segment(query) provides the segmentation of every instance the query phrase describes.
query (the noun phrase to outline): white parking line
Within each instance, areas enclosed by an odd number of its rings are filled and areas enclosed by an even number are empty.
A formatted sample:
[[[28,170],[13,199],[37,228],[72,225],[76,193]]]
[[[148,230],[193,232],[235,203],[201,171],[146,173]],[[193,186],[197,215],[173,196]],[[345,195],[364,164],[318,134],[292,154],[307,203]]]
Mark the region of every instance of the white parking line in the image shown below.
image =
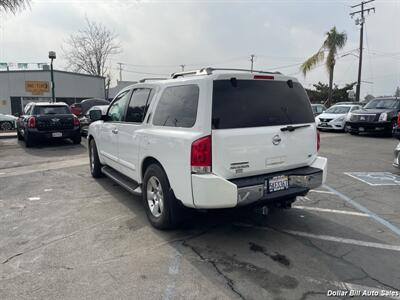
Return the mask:
[[[352,211],[339,210],[322,208],[316,207],[303,206],[299,206],[295,205],[296,206],[291,206],[294,208],[304,210],[317,211],[322,212],[333,213],[349,215],[360,216],[365,217],[369,217],[369,215],[365,213],[363,213]]]
[[[315,190],[310,190],[309,192],[319,193],[328,194],[334,194],[334,193],[329,191]]]
[[[327,241],[340,243],[353,245],[380,249],[396,251],[400,251],[400,245],[392,245],[372,242],[368,242],[360,240],[350,239],[338,237],[323,235],[318,235],[304,232],[289,230],[282,230],[282,232],[297,236]],[[249,224],[241,223],[236,223],[234,225],[243,227],[252,228],[265,231],[272,231],[273,229],[267,227],[257,226]]]
[[[367,214],[377,222],[384,226],[388,228],[397,235],[400,236],[400,229],[386,220],[380,217],[368,209],[352,199],[345,195],[326,185],[324,185],[325,188],[334,193],[343,200],[349,203],[354,207],[359,210]]]

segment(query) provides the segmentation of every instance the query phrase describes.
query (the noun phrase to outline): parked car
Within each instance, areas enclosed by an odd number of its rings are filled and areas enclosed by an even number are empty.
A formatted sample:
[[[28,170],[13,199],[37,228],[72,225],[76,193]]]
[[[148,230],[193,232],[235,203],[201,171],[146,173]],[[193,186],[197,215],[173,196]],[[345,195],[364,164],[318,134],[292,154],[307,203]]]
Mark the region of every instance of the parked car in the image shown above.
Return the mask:
[[[394,157],[393,166],[399,168],[400,168],[400,142],[395,149],[394,152]]]
[[[74,114],[78,117],[84,116],[91,107],[101,105],[109,105],[110,103],[109,101],[102,99],[98,99],[92,98],[94,99],[88,99],[84,100],[79,103],[72,104],[70,107],[71,110],[73,114]]]
[[[324,112],[326,109],[326,107],[322,104],[311,104],[312,109],[314,116],[317,116]]]
[[[24,140],[26,147],[30,147],[40,140],[45,139],[63,139],[67,138],[72,139],[74,144],[81,144],[80,125],[79,120],[70,110],[67,104],[60,102],[52,103],[42,102],[40,103],[30,103],[26,105],[22,115],[18,118],[17,125],[17,134],[18,140]]]
[[[186,215],[186,207],[197,209],[211,209],[266,205],[274,205],[285,208],[289,208],[298,196],[307,194],[309,190],[324,184],[327,168],[327,159],[318,156],[319,136],[309,100],[305,91],[297,79],[277,73],[241,71],[208,68],[196,71],[173,74],[171,79],[156,82],[135,84],[122,90],[112,102],[106,116],[102,118],[100,110],[92,110],[90,114],[91,120],[100,120],[90,124],[88,133],[90,170],[93,177],[106,175],[134,194],[141,195],[148,219],[154,227],[162,229],[176,226]]]
[[[6,131],[9,130],[16,128],[16,121],[18,118],[14,116],[0,113],[0,130]]]
[[[346,101],[342,102],[338,102],[333,105],[357,105],[361,106],[361,107],[365,105],[365,103],[353,101],[354,102],[350,101]]]
[[[102,116],[105,116],[107,112],[109,105],[97,105],[99,106],[94,106],[88,110],[88,111],[85,115],[80,118],[79,118],[81,126],[81,133],[83,136],[87,136],[88,128],[90,124],[92,121],[90,118],[90,111],[94,110],[98,110],[101,111]]]
[[[318,129],[323,130],[328,130],[326,129],[344,131],[347,117],[350,112],[357,110],[362,107],[358,105],[334,105],[321,114],[315,118]]]
[[[377,98],[370,101],[361,109],[351,112],[346,123],[346,130],[351,134],[358,134],[361,132],[368,132],[385,133],[391,135],[397,123],[397,116],[400,111],[400,98],[388,97],[390,98]]]

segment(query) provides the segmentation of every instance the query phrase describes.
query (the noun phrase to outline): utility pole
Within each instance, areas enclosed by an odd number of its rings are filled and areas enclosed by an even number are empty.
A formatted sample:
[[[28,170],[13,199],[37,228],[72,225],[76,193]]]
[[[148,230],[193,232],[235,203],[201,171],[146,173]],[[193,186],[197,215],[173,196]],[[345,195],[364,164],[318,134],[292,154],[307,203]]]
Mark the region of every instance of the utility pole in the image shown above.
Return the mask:
[[[255,55],[253,54],[250,55],[251,67],[251,72],[253,72],[254,59]]]
[[[186,65],[185,64],[181,64],[180,66],[181,68],[181,70],[183,73]]]
[[[359,60],[358,77],[356,89],[356,101],[359,102],[360,100],[361,76],[362,70],[363,44],[363,29],[365,20],[364,13],[365,12],[370,13],[370,11],[376,12],[375,11],[375,7],[369,8],[364,8],[364,5],[371,2],[376,1],[374,0],[371,0],[367,1],[363,1],[359,4],[350,7],[353,8],[361,6],[361,10],[350,13],[350,15],[353,19],[354,15],[356,15],[360,14],[361,18],[360,19],[356,18],[356,25],[360,25],[360,35],[359,56]]]
[[[122,69],[123,63],[117,63],[119,66],[119,81],[122,81]]]

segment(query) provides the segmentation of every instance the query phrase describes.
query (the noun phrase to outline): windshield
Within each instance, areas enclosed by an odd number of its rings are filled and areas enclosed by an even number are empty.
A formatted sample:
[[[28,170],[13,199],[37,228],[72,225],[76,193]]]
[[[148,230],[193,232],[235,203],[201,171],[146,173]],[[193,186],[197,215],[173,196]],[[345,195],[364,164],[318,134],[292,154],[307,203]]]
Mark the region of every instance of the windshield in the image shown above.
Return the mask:
[[[44,115],[63,114],[69,114],[71,113],[68,107],[66,106],[35,106],[33,113],[35,115]]]
[[[363,108],[370,109],[390,109],[395,108],[396,104],[397,104],[398,100],[394,99],[374,99],[376,100],[372,100]]]
[[[334,106],[325,111],[325,113],[336,114],[344,114],[349,112],[350,108],[349,106]]]
[[[294,82],[292,88],[284,81],[246,80],[215,80],[213,88],[212,121],[213,129],[224,129],[257,127],[309,123],[314,122],[314,116],[307,95],[302,86],[298,83]]]

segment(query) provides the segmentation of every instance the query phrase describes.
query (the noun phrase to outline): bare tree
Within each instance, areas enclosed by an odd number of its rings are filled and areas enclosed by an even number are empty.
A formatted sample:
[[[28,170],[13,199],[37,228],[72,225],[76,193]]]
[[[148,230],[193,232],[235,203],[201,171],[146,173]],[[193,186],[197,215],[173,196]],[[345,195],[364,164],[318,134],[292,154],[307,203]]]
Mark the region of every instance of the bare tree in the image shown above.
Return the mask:
[[[0,11],[10,12],[14,14],[19,10],[26,9],[24,8],[29,7],[30,1],[31,0],[0,0]]]
[[[117,35],[108,29],[104,25],[86,19],[86,27],[78,32],[77,34],[71,34],[67,40],[62,50],[67,62],[67,68],[77,72],[82,72],[99,76],[105,76],[109,69],[107,62],[110,57],[121,52],[121,48],[117,41]]]

